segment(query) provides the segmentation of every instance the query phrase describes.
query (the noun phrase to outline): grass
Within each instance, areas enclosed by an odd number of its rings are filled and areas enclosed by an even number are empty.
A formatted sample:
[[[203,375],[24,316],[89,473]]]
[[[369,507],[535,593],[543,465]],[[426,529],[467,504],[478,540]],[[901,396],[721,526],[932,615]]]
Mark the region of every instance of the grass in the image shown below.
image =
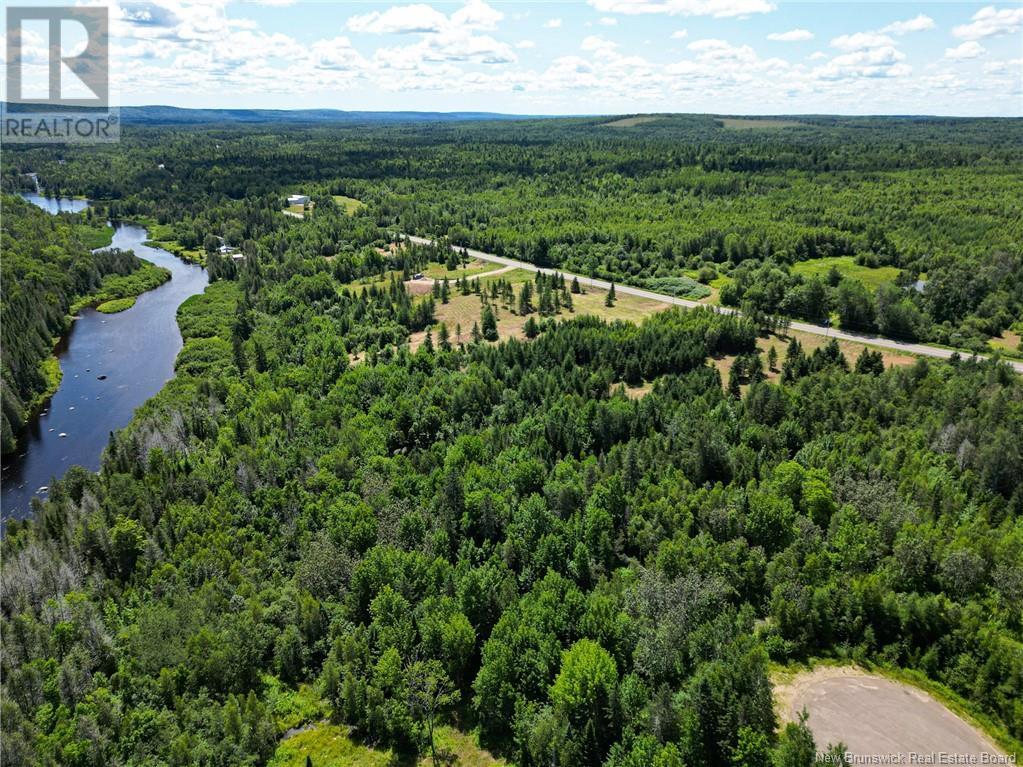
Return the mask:
[[[843,276],[858,280],[869,288],[874,289],[884,283],[893,282],[899,273],[899,268],[889,266],[873,268],[857,264],[852,256],[841,256],[813,259],[796,263],[791,268],[792,272],[807,277],[816,276],[825,277],[833,267]]]
[[[445,264],[431,262],[423,271],[424,276],[433,279],[442,279],[447,276],[451,282],[461,277],[474,277],[503,268],[499,264],[478,259],[473,259],[467,264],[454,270],[448,270]]]
[[[495,757],[491,753],[480,746],[477,738],[474,734],[466,733],[449,726],[440,726],[435,731],[435,742],[438,753],[444,752],[455,757],[454,763],[460,767],[504,767],[508,763]],[[432,761],[428,753],[419,760],[418,767],[432,767]]]
[[[337,203],[339,207],[342,207],[347,215],[353,215],[365,207],[364,203],[357,199],[341,195],[333,195],[333,200]]]
[[[798,340],[802,346],[804,352],[809,355],[816,349],[824,346],[832,340],[824,336],[789,329],[787,337],[774,334],[757,338],[757,349],[761,351],[761,358],[764,364],[764,371],[766,380],[773,383],[779,382],[787,348],[791,338]],[[885,366],[907,367],[915,363],[918,357],[863,343],[838,339],[838,344],[841,351],[846,358],[851,368],[864,348],[880,352]],[[737,355],[719,355],[711,359],[711,363],[718,369],[723,386],[727,386],[730,368]],[[767,364],[767,353],[773,346],[777,355],[777,370],[773,371],[769,370]],[[748,383],[740,386],[743,393],[748,389]]]
[[[146,228],[149,238],[144,245],[165,250],[185,261],[205,266],[206,254],[202,248],[186,248],[174,239],[173,228],[167,224],[160,224],[154,219],[147,217],[139,217],[135,222]]]
[[[290,737],[281,742],[269,763],[269,767],[306,767],[306,757],[310,758],[314,767],[388,767],[392,762],[392,755],[390,751],[381,751],[355,743],[349,736],[347,728],[335,725],[320,723]]]
[[[990,339],[990,346],[996,351],[1000,352],[1005,356],[1009,356],[1016,357],[1023,356],[1023,346],[1021,346],[1021,333],[1010,330],[1005,330],[1000,337]]]
[[[586,294],[572,294],[574,312],[563,310],[555,318],[563,321],[577,316],[594,315],[609,320],[623,320],[637,322],[654,313],[669,308],[667,303],[620,293],[613,308],[604,305],[606,290],[586,287]],[[447,324],[452,344],[457,344],[456,325],[461,325],[461,342],[470,342],[472,324],[480,321],[481,307],[480,297],[474,293],[464,296],[453,289],[448,305],[436,301],[435,309],[434,342],[437,342],[437,331],[441,323]],[[524,338],[524,327],[528,317],[515,314],[511,309],[498,302],[497,307],[499,339]],[[534,280],[534,273],[524,269],[515,269],[498,275],[483,275],[480,280],[482,287],[495,280],[505,280],[515,285]],[[412,334],[409,347],[414,351],[420,346],[425,338],[425,331]],[[530,316],[539,323],[547,319],[534,311]]]
[[[794,120],[777,119],[727,118],[720,118],[719,122],[721,122],[724,128],[735,130],[751,130],[776,129],[797,127],[801,127],[805,124]]]
[[[353,741],[346,727],[320,722],[294,734],[281,742],[269,763],[269,767],[305,767],[308,756],[314,767],[389,767],[395,764],[422,767],[430,767],[433,763],[428,753],[417,760],[403,758],[391,752],[369,747]],[[477,738],[472,734],[464,733],[450,726],[439,726],[435,732],[437,753],[445,752],[455,758],[454,764],[464,767],[503,767],[508,763],[498,759],[479,746]]]
[[[112,314],[127,310],[134,306],[136,302],[136,297],[133,296],[106,301],[100,304],[96,307],[97,311],[107,314]]]
[[[170,279],[170,271],[147,262],[143,262],[142,266],[134,272],[128,275],[107,275],[103,280],[99,289],[95,292],[86,296],[79,297],[71,306],[70,313],[75,314],[85,307],[94,306],[112,301],[136,296],[157,287]]]
[[[45,388],[38,393],[26,407],[28,413],[34,412],[56,393],[62,380],[62,371],[58,358],[54,356],[49,356],[40,363],[40,370],[46,382]]]
[[[111,245],[114,233],[113,227],[103,225],[95,225],[83,224],[76,227],[76,231],[83,245],[91,250],[108,247]]]

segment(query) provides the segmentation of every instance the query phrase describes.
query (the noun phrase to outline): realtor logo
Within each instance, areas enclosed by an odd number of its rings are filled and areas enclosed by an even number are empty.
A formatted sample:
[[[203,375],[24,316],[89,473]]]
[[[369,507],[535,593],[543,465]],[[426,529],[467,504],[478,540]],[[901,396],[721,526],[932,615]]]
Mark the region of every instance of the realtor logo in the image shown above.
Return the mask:
[[[116,141],[119,137],[119,116],[110,108],[109,67],[109,13],[106,7],[45,6],[41,7],[7,7],[6,12],[6,97],[3,105],[2,134],[3,141],[36,143]]]

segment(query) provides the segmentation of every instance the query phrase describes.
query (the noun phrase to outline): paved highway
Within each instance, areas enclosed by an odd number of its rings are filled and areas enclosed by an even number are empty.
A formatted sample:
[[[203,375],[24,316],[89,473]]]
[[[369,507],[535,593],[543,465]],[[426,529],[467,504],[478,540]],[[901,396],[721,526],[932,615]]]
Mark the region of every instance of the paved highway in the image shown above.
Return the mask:
[[[792,321],[789,328],[812,334],[854,342],[865,343],[871,346],[920,356],[947,359],[954,354],[953,350],[916,343],[899,341],[875,335],[837,329],[800,321]],[[472,249],[466,249],[470,257],[536,272],[551,273],[558,272],[570,279],[574,277],[583,285],[607,290],[612,284],[606,281],[575,274],[559,269],[541,268],[532,263],[520,261]],[[632,295],[674,305],[692,308],[708,305],[699,302],[658,293],[650,290],[615,283],[616,293]],[[417,236],[403,235],[413,243],[430,245],[434,240]],[[1023,362],[1006,360],[1017,373],[1023,373]],[[730,314],[739,314],[737,310],[725,307],[714,307],[719,311]],[[960,352],[964,357],[969,356],[969,352]]]

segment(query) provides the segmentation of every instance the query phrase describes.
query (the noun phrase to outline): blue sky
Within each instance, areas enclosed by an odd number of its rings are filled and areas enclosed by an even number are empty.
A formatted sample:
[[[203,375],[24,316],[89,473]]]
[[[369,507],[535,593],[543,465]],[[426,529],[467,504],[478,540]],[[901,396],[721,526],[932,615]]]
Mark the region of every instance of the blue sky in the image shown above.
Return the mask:
[[[594,0],[556,3],[506,2],[395,3],[189,0],[157,0],[153,2],[123,2],[113,9],[114,85],[122,104],[158,103],[194,107],[248,107],[463,111],[478,110],[533,114],[601,114],[661,111],[761,114],[806,113],[879,114],[1023,115],[1023,3],[784,2],[780,0]]]

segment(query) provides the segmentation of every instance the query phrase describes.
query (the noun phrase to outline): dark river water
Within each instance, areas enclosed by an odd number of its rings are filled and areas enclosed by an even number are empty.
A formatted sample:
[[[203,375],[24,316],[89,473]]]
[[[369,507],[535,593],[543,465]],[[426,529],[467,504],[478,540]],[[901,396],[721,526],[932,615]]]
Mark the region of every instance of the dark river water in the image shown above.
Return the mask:
[[[156,289],[139,296],[133,308],[110,316],[86,308],[56,350],[64,376],[58,391],[26,429],[15,455],[4,460],[0,503],[3,518],[23,518],[30,512],[30,499],[76,464],[94,471],[99,470],[101,453],[108,441],[110,432],[127,426],[135,409],[159,391],[173,375],[173,363],[183,343],[176,322],[176,309],[188,297],[203,291],[209,280],[204,269],[184,262],[163,250],[145,246],[146,230],[134,224],[117,225],[112,247],[132,250],[141,258],[171,270],[172,279]],[[65,208],[51,198],[41,198],[47,210],[68,210],[67,204],[86,204],[85,200],[64,201]]]

